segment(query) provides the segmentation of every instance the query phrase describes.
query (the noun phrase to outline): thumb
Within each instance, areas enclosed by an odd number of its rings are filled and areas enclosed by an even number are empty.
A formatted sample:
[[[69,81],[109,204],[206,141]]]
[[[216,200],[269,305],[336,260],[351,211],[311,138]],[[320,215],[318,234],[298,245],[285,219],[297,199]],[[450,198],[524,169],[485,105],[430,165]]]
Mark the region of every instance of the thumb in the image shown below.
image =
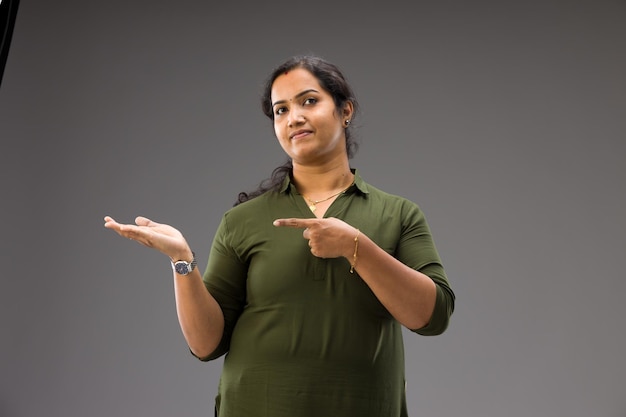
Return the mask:
[[[135,220],[136,225],[141,226],[150,226],[153,222],[153,221],[147,218],[142,216],[138,216]]]

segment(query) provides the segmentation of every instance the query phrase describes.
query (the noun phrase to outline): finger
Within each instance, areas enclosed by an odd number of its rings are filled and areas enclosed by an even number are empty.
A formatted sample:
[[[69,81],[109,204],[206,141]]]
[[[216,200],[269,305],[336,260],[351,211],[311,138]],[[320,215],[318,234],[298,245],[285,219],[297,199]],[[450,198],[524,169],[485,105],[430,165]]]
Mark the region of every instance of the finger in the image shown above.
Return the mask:
[[[105,216],[104,219],[105,222],[103,227],[116,230],[120,230],[119,229],[121,225],[111,217],[109,216]]]
[[[304,228],[306,228],[314,224],[317,221],[314,219],[286,218],[288,219],[276,219],[273,223],[274,226],[281,227]]]
[[[131,224],[123,224],[119,223],[109,216],[105,216],[104,221],[105,219],[105,227],[113,230],[122,236],[128,238],[135,237],[139,231],[139,227]]]
[[[152,226],[156,224],[156,223],[151,220],[147,218],[142,216],[138,216],[135,220],[135,224],[139,226]]]
[[[110,216],[105,216],[105,227],[113,230],[119,235],[132,241],[135,241],[145,246],[151,247],[151,243],[148,241],[146,233],[141,230],[141,223],[152,222],[148,219],[144,218],[141,219],[137,218],[138,225],[126,224],[121,224],[117,222]]]

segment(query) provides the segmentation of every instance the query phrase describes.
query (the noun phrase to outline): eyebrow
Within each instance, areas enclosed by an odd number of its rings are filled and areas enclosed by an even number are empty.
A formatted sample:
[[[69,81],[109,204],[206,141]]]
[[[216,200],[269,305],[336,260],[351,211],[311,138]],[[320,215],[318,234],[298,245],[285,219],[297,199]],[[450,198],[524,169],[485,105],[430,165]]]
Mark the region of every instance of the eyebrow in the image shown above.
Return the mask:
[[[303,96],[312,92],[317,93],[319,93],[320,92],[314,89],[307,89],[297,94],[294,98],[299,98]],[[272,107],[276,106],[278,104],[284,103],[288,101],[286,100],[279,100],[273,103],[272,102]]]

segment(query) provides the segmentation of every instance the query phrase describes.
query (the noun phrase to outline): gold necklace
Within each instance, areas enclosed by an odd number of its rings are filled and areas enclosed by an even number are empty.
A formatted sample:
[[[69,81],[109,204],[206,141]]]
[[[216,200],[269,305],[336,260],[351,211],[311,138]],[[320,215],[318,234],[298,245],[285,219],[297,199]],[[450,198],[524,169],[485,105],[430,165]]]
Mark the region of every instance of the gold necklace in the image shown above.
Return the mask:
[[[322,202],[324,202],[343,193],[345,193],[354,183],[353,181],[348,187],[330,196],[323,199],[317,200],[312,200],[307,197],[303,195],[304,199],[308,201],[309,205],[309,209],[314,213],[316,209],[316,205]]]

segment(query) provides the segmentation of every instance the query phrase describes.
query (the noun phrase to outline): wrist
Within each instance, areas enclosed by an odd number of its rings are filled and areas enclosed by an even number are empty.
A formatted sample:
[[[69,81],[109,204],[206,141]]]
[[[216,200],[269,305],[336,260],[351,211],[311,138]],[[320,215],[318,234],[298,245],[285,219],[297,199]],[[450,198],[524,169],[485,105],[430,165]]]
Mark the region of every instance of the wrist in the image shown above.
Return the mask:
[[[170,260],[174,263],[178,261],[184,261],[191,262],[195,256],[194,252],[189,248],[186,248],[186,249],[173,255],[173,256],[169,255]]]
[[[191,273],[197,266],[197,262],[195,258],[195,254],[191,251],[191,256],[189,261],[185,259],[175,261],[171,261],[171,264],[173,272],[179,275],[187,275]]]
[[[358,256],[359,242],[359,238],[361,234],[359,229],[356,229],[356,233],[353,239],[353,250],[351,255],[348,259],[350,263],[350,273],[353,273],[355,268],[357,264]]]

